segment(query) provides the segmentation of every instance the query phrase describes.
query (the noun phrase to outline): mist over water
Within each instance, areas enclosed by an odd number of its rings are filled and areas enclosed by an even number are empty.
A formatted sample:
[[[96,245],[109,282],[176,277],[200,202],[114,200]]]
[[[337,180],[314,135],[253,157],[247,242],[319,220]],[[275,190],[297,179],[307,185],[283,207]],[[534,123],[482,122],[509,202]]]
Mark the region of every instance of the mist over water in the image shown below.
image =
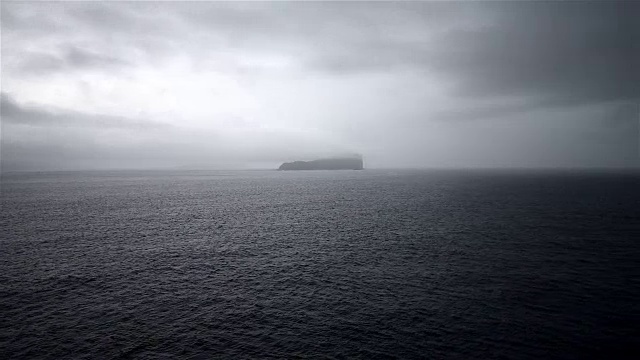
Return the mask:
[[[195,172],[119,172],[15,173],[2,175],[0,230],[0,357],[5,359],[102,358],[362,358],[569,359],[630,357],[637,352],[640,243],[640,174],[632,172],[533,171],[364,171],[290,172],[262,171]]]
[[[639,1],[552,1],[280,2],[9,2],[2,2],[2,88],[0,107],[2,118],[2,170],[225,169],[276,168],[283,162],[307,160],[357,153],[364,156],[368,168],[491,167],[595,167],[636,168],[640,166],[640,22]]]

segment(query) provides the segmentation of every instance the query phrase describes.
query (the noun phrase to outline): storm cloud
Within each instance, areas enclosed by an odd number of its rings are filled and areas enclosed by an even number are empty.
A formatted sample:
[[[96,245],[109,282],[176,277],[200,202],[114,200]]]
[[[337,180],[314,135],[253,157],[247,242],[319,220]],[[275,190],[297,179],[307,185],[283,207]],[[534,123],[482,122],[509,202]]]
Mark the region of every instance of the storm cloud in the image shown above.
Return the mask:
[[[357,152],[363,154],[369,167],[490,166],[637,166],[640,88],[640,5],[635,2],[268,2],[212,3],[136,2],[95,3],[75,2],[2,2],[2,169],[201,167],[274,167],[278,162]]]
[[[6,124],[13,124],[37,126],[47,126],[54,127],[63,126],[86,127],[115,128],[148,129],[166,128],[172,125],[116,116],[89,114],[59,109],[51,110],[25,106],[16,103],[8,94],[2,93],[0,96],[0,105],[2,110],[3,122]]]

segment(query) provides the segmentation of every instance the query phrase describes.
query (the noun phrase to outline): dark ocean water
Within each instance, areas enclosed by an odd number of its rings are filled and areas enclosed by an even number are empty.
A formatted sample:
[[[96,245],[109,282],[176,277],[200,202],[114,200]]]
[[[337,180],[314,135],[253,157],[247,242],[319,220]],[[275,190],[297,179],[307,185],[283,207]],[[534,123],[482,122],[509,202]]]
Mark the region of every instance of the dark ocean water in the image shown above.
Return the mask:
[[[0,244],[0,358],[50,359],[335,358],[460,358],[465,359],[618,358],[638,356],[640,313],[640,177],[637,173],[490,171],[362,171],[277,172],[273,171],[207,172],[114,172],[3,174],[1,185]]]

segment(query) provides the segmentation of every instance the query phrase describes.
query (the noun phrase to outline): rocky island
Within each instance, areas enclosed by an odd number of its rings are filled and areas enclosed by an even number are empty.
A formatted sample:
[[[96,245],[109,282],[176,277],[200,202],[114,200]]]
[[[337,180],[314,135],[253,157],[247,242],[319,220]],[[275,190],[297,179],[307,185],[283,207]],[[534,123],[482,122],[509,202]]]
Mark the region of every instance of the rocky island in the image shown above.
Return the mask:
[[[296,161],[283,163],[278,170],[363,170],[363,161],[361,157],[350,157],[348,158],[335,158],[321,159],[309,161]]]

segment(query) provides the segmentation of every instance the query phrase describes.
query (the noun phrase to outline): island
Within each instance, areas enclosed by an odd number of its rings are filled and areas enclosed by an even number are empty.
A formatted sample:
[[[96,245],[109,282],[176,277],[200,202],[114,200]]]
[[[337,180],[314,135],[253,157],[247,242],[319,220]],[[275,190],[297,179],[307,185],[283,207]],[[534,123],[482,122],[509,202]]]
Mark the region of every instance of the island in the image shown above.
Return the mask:
[[[281,165],[278,170],[363,170],[363,162],[362,157],[348,157],[346,158],[331,158],[308,161],[302,161],[286,162]]]

